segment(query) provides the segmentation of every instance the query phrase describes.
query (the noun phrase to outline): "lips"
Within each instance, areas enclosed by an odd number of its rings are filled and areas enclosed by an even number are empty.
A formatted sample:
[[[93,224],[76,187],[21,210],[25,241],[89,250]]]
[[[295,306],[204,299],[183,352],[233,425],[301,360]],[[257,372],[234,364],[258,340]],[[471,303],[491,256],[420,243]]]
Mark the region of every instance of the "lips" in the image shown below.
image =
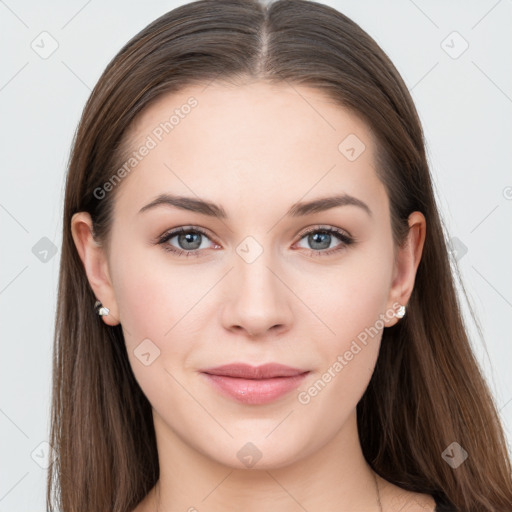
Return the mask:
[[[241,363],[236,363],[203,370],[202,371],[207,374],[247,379],[266,379],[280,377],[288,377],[304,373],[307,370],[303,370],[275,363],[270,363],[256,367]]]
[[[309,371],[274,363],[267,364],[256,367],[242,363],[235,363],[202,370],[201,372],[215,389],[225,396],[232,398],[242,403],[255,405],[260,404],[270,403],[287,394],[298,387]]]

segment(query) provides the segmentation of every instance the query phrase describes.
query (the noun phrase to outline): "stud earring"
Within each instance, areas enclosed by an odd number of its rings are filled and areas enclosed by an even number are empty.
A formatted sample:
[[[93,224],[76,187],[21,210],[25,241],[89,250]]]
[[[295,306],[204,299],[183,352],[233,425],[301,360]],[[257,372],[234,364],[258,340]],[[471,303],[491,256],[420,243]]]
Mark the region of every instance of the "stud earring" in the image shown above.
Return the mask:
[[[99,316],[106,316],[108,315],[110,311],[108,308],[103,306],[101,302],[97,300],[95,303],[94,307],[96,312]]]
[[[396,313],[395,312],[395,317],[399,318],[400,319],[404,317],[406,313],[406,307],[402,305],[400,305],[400,306]]]

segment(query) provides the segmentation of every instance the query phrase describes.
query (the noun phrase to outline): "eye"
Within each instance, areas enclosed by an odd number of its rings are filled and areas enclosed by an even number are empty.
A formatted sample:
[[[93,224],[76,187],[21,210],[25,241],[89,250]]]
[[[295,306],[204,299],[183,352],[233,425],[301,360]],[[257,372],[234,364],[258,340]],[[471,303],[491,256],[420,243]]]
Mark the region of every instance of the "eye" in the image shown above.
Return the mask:
[[[164,233],[156,242],[165,250],[180,256],[199,256],[202,249],[209,249],[209,242],[214,244],[218,249],[220,246],[211,240],[208,234],[202,228],[196,227],[181,227]],[[337,228],[331,227],[315,226],[315,227],[301,233],[299,243],[304,239],[310,245],[311,249],[306,247],[310,255],[315,256],[329,255],[345,249],[356,241],[355,239],[345,232]],[[336,246],[331,244],[337,240],[339,242]]]
[[[201,249],[207,249],[209,238],[206,232],[200,228],[196,227],[182,227],[165,233],[158,239],[157,243],[162,245],[163,249],[169,252],[175,253],[179,256],[183,255],[187,256],[198,256]],[[175,245],[171,242],[176,239],[174,243]]]
[[[320,256],[329,255],[345,249],[350,245],[354,243],[355,239],[343,231],[337,228],[317,226],[302,233],[299,242],[305,239],[307,244],[312,248],[308,250],[311,256]],[[331,244],[337,240],[341,242],[333,247]]]

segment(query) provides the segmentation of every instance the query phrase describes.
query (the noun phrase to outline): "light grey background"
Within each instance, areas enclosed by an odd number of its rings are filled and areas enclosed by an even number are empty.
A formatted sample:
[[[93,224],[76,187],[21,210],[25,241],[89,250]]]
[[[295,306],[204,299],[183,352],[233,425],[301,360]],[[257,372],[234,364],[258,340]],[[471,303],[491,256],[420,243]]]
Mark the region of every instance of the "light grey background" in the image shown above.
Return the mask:
[[[72,139],[85,101],[108,62],[128,39],[161,14],[185,2],[155,1],[148,3],[106,2],[80,0],[44,2],[0,0],[0,28],[2,52],[0,75],[1,162],[0,215],[2,231],[2,258],[0,268],[0,306],[2,314],[2,337],[0,417],[0,512],[44,510],[46,470],[38,465],[44,462],[47,450],[52,341],[60,249],[52,257],[51,246],[60,247],[64,176]],[[325,1],[359,23],[386,51],[399,70],[412,93],[424,127],[438,200],[451,238],[456,237],[457,259],[470,299],[483,328],[484,344],[472,327],[473,347],[490,383],[509,439],[512,444],[512,314],[512,234],[512,175],[510,171],[512,132],[512,4],[511,0],[451,1],[400,0],[390,1]],[[59,47],[45,59],[39,53],[51,50],[53,38]]]

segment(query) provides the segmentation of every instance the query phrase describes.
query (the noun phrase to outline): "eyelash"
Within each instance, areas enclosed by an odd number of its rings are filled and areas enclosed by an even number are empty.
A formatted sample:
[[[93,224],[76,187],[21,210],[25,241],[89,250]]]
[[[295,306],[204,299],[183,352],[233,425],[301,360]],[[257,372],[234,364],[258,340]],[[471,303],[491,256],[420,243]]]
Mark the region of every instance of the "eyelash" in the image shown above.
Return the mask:
[[[305,231],[299,234],[299,241],[309,234],[316,233],[325,233],[333,235],[342,243],[332,249],[324,250],[316,250],[308,249],[309,253],[314,257],[321,256],[327,256],[345,249],[352,244],[356,242],[356,240],[341,230],[331,227],[316,226]],[[163,249],[178,256],[193,257],[199,256],[201,250],[197,249],[188,251],[176,248],[166,243],[172,238],[183,233],[200,233],[210,240],[210,236],[202,228],[196,227],[182,227],[163,234],[157,239],[156,244],[162,245]]]

